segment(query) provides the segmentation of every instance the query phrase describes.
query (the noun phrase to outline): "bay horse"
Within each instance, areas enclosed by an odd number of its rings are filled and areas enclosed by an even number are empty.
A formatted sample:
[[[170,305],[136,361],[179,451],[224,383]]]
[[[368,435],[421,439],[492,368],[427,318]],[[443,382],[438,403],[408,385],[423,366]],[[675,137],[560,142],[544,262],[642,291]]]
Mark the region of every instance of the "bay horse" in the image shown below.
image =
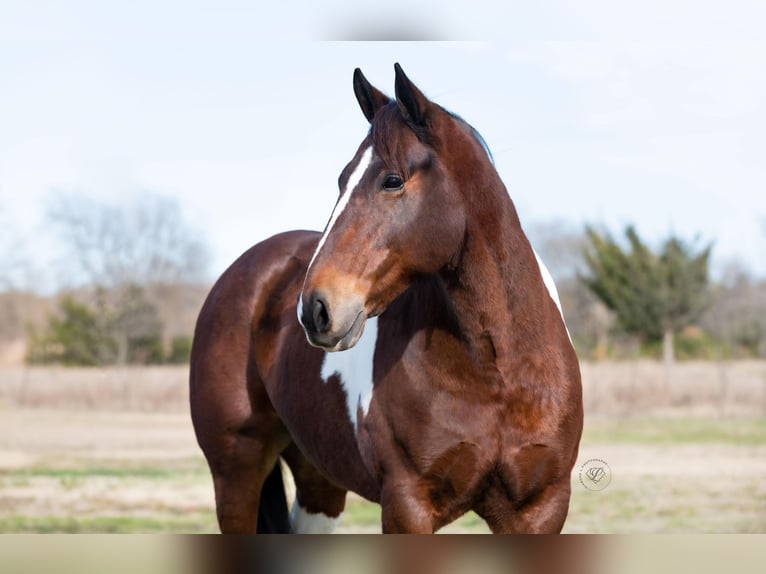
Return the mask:
[[[472,509],[497,533],[545,533],[561,531],[569,508],[571,471],[577,456],[583,421],[580,370],[551,276],[528,243],[511,199],[479,134],[462,119],[429,100],[395,64],[395,99],[374,88],[357,68],[352,87],[370,129],[339,178],[340,195],[324,232],[294,231],[273,236],[246,251],[216,282],[201,310],[194,334],[190,375],[190,407],[196,435],[212,473],[221,532],[329,532],[337,525],[349,490],[382,506],[382,532],[432,533]],[[296,498],[288,515],[279,460],[286,462],[295,480]]]

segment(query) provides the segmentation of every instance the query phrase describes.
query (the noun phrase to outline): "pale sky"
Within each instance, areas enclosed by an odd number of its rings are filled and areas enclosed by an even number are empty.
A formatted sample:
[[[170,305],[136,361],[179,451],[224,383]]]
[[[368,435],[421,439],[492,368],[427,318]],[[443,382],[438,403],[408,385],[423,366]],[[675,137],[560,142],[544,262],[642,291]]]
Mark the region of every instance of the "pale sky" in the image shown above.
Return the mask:
[[[714,264],[719,267],[735,257],[760,276],[766,276],[766,41],[760,38],[766,11],[758,2],[646,2],[629,10],[604,2],[501,4],[475,1],[468,16],[442,2],[427,2],[415,8],[399,1],[361,14],[357,2],[336,2],[332,11],[321,11],[316,4],[286,2],[258,8],[244,2],[134,2],[122,7],[80,0],[65,3],[5,0],[0,13],[0,244],[19,239],[37,268],[37,282],[54,282],[46,273],[51,241],[44,224],[43,201],[52,193],[73,191],[120,204],[145,191],[177,197],[186,218],[203,232],[212,252],[211,277],[216,276],[246,248],[274,233],[295,228],[323,229],[337,196],[336,178],[369,128],[352,94],[352,72],[356,66],[382,91],[393,94],[393,63],[399,62],[412,80],[434,101],[459,114],[482,133],[526,226],[554,221],[580,229],[585,223],[604,225],[617,234],[630,222],[653,243],[674,232],[689,240],[715,241]],[[364,37],[452,39],[471,42],[340,42]]]

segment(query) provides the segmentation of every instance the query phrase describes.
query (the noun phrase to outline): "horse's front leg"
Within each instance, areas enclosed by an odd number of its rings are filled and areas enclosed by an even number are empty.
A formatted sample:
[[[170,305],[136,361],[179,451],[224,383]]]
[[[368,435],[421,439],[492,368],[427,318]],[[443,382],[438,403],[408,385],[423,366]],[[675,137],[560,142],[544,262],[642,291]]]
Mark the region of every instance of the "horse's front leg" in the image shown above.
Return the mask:
[[[415,480],[409,479],[405,481],[390,481],[383,486],[381,496],[382,518],[382,533],[433,533],[435,528],[434,519],[435,514],[434,509],[425,489],[418,487]]]
[[[507,491],[503,488],[489,489],[485,494],[483,501],[475,510],[487,523],[493,533],[519,533],[532,534],[543,533],[547,534],[558,533],[562,530],[568,511],[571,490],[570,477],[567,475],[555,483],[549,485],[539,492],[531,497],[528,502],[521,506],[507,497]]]

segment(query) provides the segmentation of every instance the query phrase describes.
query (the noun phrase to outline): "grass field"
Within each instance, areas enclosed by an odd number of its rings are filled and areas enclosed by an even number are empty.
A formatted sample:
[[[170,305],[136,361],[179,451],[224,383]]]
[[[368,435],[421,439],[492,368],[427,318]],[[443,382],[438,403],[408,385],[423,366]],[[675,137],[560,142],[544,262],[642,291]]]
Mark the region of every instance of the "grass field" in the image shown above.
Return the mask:
[[[187,414],[181,413],[95,412],[76,410],[22,409],[5,407],[0,413],[0,532],[50,532],[195,533],[216,532],[212,487],[207,468],[195,442]],[[632,418],[592,417],[587,421],[579,460],[573,475],[573,497],[565,532],[766,532],[766,420],[759,418]],[[380,508],[351,495],[339,531],[344,532],[379,532]],[[606,460],[612,472],[612,481],[604,491],[588,491],[579,483],[579,466],[591,457]],[[475,515],[467,515],[444,531],[449,532],[487,532],[485,525]]]
[[[570,513],[564,531],[574,533],[653,533],[766,532],[766,420],[760,419],[607,419],[601,418],[587,421],[578,464],[573,475]],[[344,532],[379,531],[379,508],[360,500],[350,500],[341,528]],[[604,491],[589,491],[579,481],[579,465],[591,458],[600,458],[608,463],[612,472],[612,481]],[[443,531],[448,532],[489,532],[479,517],[469,514]]]
[[[188,412],[187,373],[183,367],[157,367],[141,369],[81,369],[0,367],[0,532],[69,532],[192,533],[217,531],[212,486],[207,467],[194,438]],[[621,363],[586,363],[582,365],[586,424],[578,462],[572,475],[572,501],[565,532],[766,532],[766,362],[678,363],[670,385],[660,364],[641,361]],[[340,532],[379,532],[380,508],[349,494]],[[598,492],[585,489],[579,479],[580,467],[591,458],[606,461],[613,477],[608,487]],[[471,513],[444,530],[448,532],[486,532],[486,526]]]

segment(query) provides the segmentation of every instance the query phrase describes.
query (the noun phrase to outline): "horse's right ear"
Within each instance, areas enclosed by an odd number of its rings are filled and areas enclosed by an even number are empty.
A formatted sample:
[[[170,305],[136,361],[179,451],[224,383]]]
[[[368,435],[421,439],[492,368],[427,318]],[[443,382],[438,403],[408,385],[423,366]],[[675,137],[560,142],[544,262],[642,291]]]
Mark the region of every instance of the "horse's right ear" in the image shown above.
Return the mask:
[[[406,120],[416,126],[425,127],[427,123],[427,116],[430,103],[418,88],[407,77],[399,64],[395,62],[395,92],[397,102]]]
[[[391,101],[387,96],[371,85],[362,73],[360,69],[356,68],[354,72],[353,81],[353,85],[355,94],[363,113],[369,122],[371,122],[376,112],[382,107]]]

